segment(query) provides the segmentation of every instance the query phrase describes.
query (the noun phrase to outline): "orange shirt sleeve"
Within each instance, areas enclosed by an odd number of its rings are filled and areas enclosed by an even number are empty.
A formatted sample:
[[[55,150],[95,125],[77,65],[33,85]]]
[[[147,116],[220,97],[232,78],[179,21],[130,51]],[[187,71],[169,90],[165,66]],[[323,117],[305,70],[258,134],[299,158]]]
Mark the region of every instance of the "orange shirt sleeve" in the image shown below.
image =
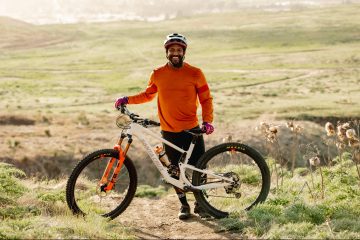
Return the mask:
[[[202,118],[203,122],[207,122],[212,123],[213,121],[213,108],[212,99],[213,99],[210,93],[210,90],[204,75],[201,70],[200,72],[199,70],[199,75],[197,78],[196,86],[196,90],[198,95],[199,101],[202,107]]]
[[[151,101],[156,95],[157,91],[157,87],[154,82],[154,71],[153,71],[149,80],[147,88],[146,87],[145,91],[139,93],[139,94],[131,96],[128,97],[128,103],[131,104],[139,104]]]

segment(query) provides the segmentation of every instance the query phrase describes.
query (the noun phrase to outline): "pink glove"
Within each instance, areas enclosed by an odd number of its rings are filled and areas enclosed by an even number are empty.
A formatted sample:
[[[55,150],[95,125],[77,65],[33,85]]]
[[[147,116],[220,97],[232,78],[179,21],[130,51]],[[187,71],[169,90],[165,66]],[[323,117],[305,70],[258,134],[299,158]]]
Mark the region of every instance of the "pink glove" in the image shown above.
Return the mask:
[[[118,108],[122,105],[124,104],[128,104],[128,97],[124,96],[125,97],[118,98],[115,103],[115,108],[119,109]]]
[[[214,128],[211,123],[205,122],[203,122],[202,130],[208,135],[212,133],[213,133],[214,129]]]

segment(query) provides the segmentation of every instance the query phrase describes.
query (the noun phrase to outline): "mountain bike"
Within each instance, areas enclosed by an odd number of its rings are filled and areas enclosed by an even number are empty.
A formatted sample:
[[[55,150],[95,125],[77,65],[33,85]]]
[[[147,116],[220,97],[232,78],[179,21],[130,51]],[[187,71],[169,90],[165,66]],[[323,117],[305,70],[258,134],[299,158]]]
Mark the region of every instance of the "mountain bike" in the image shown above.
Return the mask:
[[[117,126],[122,129],[119,139],[113,149],[105,149],[96,151],[88,155],[76,165],[68,180],[66,188],[66,196],[67,204],[74,214],[98,214],[113,219],[122,213],[129,205],[134,197],[137,186],[137,172],[132,160],[128,157],[128,152],[133,141],[133,136],[137,137],[145,148],[152,161],[166,182],[181,189],[186,192],[192,192],[199,206],[208,214],[216,218],[226,218],[230,213],[245,209],[249,210],[255,205],[266,200],[270,187],[270,176],[269,169],[263,157],[254,149],[246,145],[235,142],[224,143],[213,147],[204,153],[195,166],[187,164],[199,136],[204,133],[201,129],[187,130],[186,132],[192,135],[192,142],[187,150],[180,148],[159,136],[148,128],[153,127],[159,127],[159,123],[130,112],[124,104],[120,109],[121,113],[116,122]],[[148,136],[181,152],[178,168],[179,177],[174,177],[173,168],[169,168],[162,164],[152,145],[149,143]]]

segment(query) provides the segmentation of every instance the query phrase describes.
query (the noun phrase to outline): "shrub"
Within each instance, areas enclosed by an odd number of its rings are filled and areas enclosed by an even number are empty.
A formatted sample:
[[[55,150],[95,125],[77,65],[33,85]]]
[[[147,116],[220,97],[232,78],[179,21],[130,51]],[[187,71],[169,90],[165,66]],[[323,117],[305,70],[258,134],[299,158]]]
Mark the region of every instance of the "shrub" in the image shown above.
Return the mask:
[[[331,221],[331,226],[333,230],[333,231],[338,232],[345,231],[360,232],[360,217],[355,217],[357,218],[349,218],[335,219]]]
[[[317,206],[311,206],[313,207],[308,206],[303,203],[297,203],[295,204],[290,206],[284,210],[284,213],[282,221],[285,223],[290,222],[308,222],[319,225],[320,224],[326,221],[326,211],[323,209]]]
[[[159,186],[156,188],[152,187],[148,185],[141,185],[139,186],[138,187],[135,196],[136,197],[145,198],[143,197],[151,198],[155,197],[159,197],[165,194],[166,192],[165,188],[163,186]]]
[[[255,225],[255,233],[258,237],[262,235],[269,230],[271,226],[275,221],[281,214],[282,210],[280,206],[264,204],[260,204],[248,212],[248,216],[251,221],[252,225]]]
[[[238,218],[234,217],[227,217],[229,218],[224,218],[219,220],[219,223],[220,231],[232,231],[239,232],[243,231],[244,227],[245,227],[245,223]]]
[[[280,227],[279,225],[274,225],[266,236],[266,238],[275,239],[298,239],[306,237],[309,233],[314,227],[314,225],[310,223],[306,222],[302,222],[298,223],[289,223],[284,225]]]
[[[360,210],[356,203],[353,205],[349,202],[345,202],[341,204],[337,204],[330,209],[330,216],[328,216],[332,219],[340,219],[344,218],[349,219],[354,219],[359,218],[360,214]]]
[[[309,174],[309,172],[310,172],[308,168],[298,167],[300,168],[296,168],[294,171],[295,175],[301,176],[305,176]]]
[[[23,176],[24,178],[25,174],[22,170],[17,169],[12,165],[4,163],[0,163],[0,203],[5,204],[5,203],[9,204],[10,203],[15,199],[21,196],[26,190],[26,188],[20,183],[18,178]]]
[[[44,202],[47,202],[54,203],[58,201],[63,202],[64,204],[65,200],[65,190],[61,190],[63,191],[48,192],[44,192],[37,195],[38,199]]]
[[[287,196],[275,196],[274,198],[270,199],[267,200],[267,203],[271,205],[285,206],[289,204],[290,203],[290,199],[287,198]]]
[[[9,218],[13,219],[17,219],[24,218],[29,216],[33,216],[40,215],[41,213],[39,209],[37,207],[33,206],[12,206],[8,207],[0,209],[0,218],[3,219]]]

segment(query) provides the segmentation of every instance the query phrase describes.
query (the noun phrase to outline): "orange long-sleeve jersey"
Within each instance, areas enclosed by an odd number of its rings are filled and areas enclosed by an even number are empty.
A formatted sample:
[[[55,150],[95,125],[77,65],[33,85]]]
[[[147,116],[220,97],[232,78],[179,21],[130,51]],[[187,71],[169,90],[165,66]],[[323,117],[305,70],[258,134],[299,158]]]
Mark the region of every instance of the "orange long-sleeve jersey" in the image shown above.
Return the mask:
[[[186,63],[182,67],[177,69],[172,67],[167,64],[153,71],[152,73],[146,90],[136,95],[128,97],[128,104],[138,104],[150,101],[158,94],[158,113],[162,130],[172,132],[179,132],[196,127],[199,124],[197,114],[198,98],[202,108],[202,121],[211,123],[213,120],[213,112],[212,97],[204,75],[201,70]]]

